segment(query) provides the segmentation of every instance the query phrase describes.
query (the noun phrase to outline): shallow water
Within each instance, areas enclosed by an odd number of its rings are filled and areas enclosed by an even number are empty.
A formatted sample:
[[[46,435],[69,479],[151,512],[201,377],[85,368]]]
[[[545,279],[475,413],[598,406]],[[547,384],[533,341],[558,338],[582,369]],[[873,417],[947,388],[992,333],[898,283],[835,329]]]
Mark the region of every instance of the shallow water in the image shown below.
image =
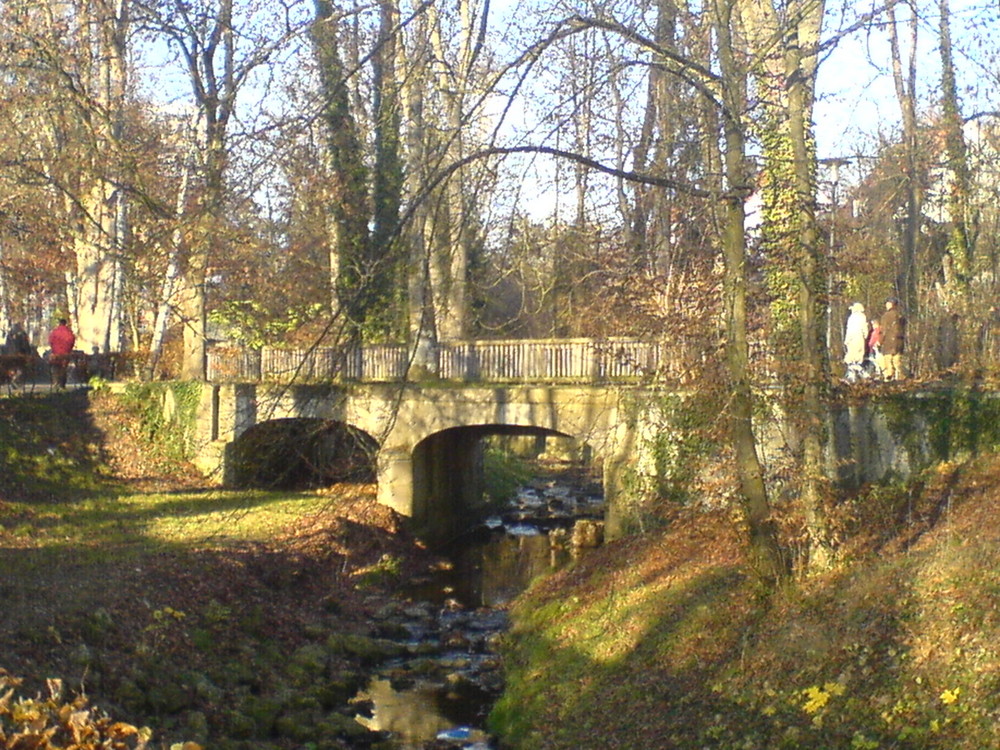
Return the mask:
[[[397,750],[420,750],[437,741],[434,747],[447,746],[483,750],[493,746],[485,731],[486,718],[502,687],[502,677],[493,650],[497,637],[507,628],[506,606],[536,577],[564,567],[571,559],[568,530],[577,518],[599,518],[603,511],[601,498],[577,492],[571,487],[553,483],[541,489],[523,489],[501,515],[488,519],[444,552],[454,565],[406,593],[409,603],[405,625],[412,637],[408,644],[415,656],[381,665],[359,698],[370,703],[371,715],[357,719],[371,729],[390,732]]]

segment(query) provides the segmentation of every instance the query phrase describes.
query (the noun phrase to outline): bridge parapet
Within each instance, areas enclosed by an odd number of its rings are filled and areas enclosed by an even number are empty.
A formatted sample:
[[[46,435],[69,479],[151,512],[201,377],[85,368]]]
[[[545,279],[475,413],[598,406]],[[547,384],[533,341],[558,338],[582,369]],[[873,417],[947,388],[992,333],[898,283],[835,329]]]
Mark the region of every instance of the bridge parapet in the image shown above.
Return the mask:
[[[664,342],[627,338],[579,339],[488,340],[447,342],[437,345],[430,353],[430,362],[422,362],[422,372],[433,377],[464,382],[502,383],[585,383],[650,379],[684,382],[690,379],[695,364],[705,359],[696,342]],[[401,343],[350,348],[320,347],[293,350],[265,347],[259,350],[217,346],[208,351],[208,378],[210,382],[398,382],[406,380],[413,364],[413,349]]]

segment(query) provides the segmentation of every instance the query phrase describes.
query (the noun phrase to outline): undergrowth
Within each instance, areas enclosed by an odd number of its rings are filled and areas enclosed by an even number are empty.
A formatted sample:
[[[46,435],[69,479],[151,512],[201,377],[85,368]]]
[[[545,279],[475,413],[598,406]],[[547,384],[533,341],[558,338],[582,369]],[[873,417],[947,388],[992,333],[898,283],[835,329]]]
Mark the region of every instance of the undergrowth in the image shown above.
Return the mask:
[[[483,461],[484,479],[484,499],[489,507],[499,506],[509,501],[519,487],[527,483],[535,475],[531,465],[517,455],[498,446],[488,445],[484,451]]]
[[[196,414],[204,385],[194,381],[162,383],[129,383],[120,397],[123,405],[137,415],[148,441],[155,444],[171,459],[180,461],[190,459],[194,450],[193,442]]]

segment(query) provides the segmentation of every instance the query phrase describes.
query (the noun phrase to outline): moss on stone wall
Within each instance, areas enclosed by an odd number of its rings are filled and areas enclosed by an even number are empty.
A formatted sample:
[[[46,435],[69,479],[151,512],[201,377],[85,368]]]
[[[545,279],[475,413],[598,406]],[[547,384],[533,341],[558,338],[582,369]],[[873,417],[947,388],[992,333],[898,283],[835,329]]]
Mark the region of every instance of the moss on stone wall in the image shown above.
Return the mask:
[[[1000,450],[1000,395],[964,388],[903,393],[873,392],[861,401],[830,401],[829,433],[827,437],[829,478],[843,488],[897,481],[913,475],[938,462],[965,458],[983,452]],[[701,393],[645,393],[626,394],[622,401],[622,414],[633,437],[620,456],[620,491],[615,494],[616,513],[623,533],[654,529],[664,507],[701,500],[708,479],[719,479],[725,475],[728,451],[723,408],[715,397]],[[799,430],[783,415],[778,400],[759,398],[755,414],[759,444],[775,498],[794,495],[796,487],[796,457],[800,449]],[[715,480],[712,491],[717,493],[722,486]]]
[[[1000,399],[997,395],[967,388],[954,388],[937,391],[888,395],[874,398],[871,404],[882,412],[894,437],[915,455],[922,444],[930,448],[930,460],[950,460],[1000,448]]]
[[[146,437],[161,446],[168,456],[176,460],[189,460],[194,456],[195,446],[194,440],[198,408],[204,384],[196,381],[181,381],[165,383],[128,383],[122,394],[123,403],[138,414]]]
[[[621,463],[620,492],[614,497],[624,533],[647,530],[657,525],[665,500],[671,504],[683,504],[696,500],[701,480],[707,466],[718,466],[721,446],[717,432],[719,412],[718,405],[711,399],[699,394],[658,393],[651,396],[647,392],[641,397],[631,394],[622,399],[623,414],[634,436],[634,443],[629,447],[630,453]]]

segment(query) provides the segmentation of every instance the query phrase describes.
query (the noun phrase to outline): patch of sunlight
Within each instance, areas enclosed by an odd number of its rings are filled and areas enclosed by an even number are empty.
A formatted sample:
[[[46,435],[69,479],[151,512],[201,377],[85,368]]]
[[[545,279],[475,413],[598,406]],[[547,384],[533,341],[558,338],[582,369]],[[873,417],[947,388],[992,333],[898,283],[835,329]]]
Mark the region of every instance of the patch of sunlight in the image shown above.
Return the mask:
[[[674,620],[672,631],[674,635],[686,630],[695,630],[694,626],[684,627],[688,610],[687,602],[701,590],[704,582],[698,575],[684,580],[665,578],[635,585],[624,584],[612,590],[610,596],[595,602],[581,611],[568,628],[564,628],[558,637],[561,642],[570,644],[580,654],[597,663],[608,666],[624,660],[668,617]]]
[[[152,540],[171,543],[202,542],[212,539],[223,541],[262,541],[273,537],[296,521],[331,506],[331,498],[284,493],[214,493],[210,500],[200,496],[189,499],[168,498],[161,506],[166,512],[156,514],[144,523],[143,533]]]
[[[40,548],[58,549],[75,544],[82,548],[124,545],[204,543],[212,539],[223,541],[251,541],[268,539],[303,517],[330,507],[337,502],[333,498],[301,493],[219,491],[205,493],[139,494],[88,499],[33,508],[17,526],[17,536],[21,543]]]

